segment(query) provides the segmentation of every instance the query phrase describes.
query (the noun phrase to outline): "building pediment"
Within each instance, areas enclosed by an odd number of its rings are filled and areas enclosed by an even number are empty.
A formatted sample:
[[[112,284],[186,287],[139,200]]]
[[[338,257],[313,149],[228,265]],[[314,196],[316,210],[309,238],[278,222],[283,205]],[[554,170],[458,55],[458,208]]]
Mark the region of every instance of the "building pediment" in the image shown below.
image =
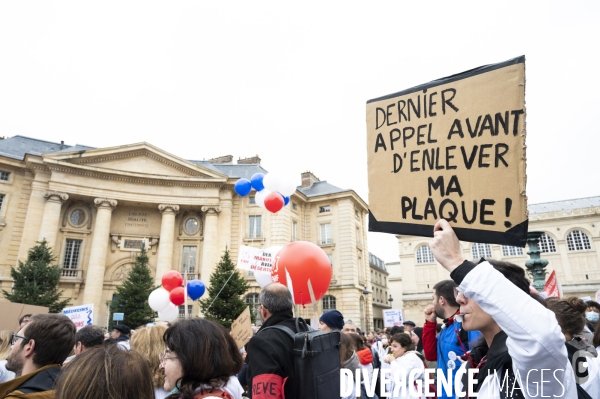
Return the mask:
[[[43,162],[51,170],[59,170],[63,172],[72,171],[76,173],[119,175],[140,178],[178,180],[206,180],[218,182],[223,182],[227,180],[227,176],[215,171],[175,156],[147,143],[139,143],[123,146],[82,151],[56,153],[43,155]]]

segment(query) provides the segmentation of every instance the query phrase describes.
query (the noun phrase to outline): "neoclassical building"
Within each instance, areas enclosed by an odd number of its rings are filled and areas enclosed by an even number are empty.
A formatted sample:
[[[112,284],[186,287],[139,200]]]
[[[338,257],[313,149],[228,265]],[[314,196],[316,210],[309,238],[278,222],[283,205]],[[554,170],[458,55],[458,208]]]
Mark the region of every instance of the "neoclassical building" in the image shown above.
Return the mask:
[[[296,239],[315,242],[329,255],[333,270],[333,278],[327,295],[316,305],[296,308],[296,313],[314,322],[323,309],[337,308],[349,319],[365,321],[372,312],[372,297],[364,288],[371,287],[366,225],[367,205],[353,190],[339,188],[319,179],[310,172],[302,173],[301,184],[291,198],[290,204],[274,215],[254,204],[253,194],[243,198],[234,193],[233,184],[240,178],[250,178],[255,172],[266,173],[258,157],[239,159],[235,164],[231,156],[199,161],[185,160],[145,142],[108,148],[94,148],[78,145],[72,146],[19,136],[0,140],[0,289],[11,290],[10,268],[25,260],[29,249],[44,238],[53,249],[62,272],[60,287],[73,305],[91,303],[95,306],[94,322],[99,325],[109,325],[107,308],[117,286],[122,282],[141,247],[145,246],[149,252],[151,268],[157,284],[166,271],[174,269],[187,273],[189,279],[198,278],[208,285],[209,277],[226,248],[230,249],[232,259],[236,260],[239,247],[245,245],[263,248],[286,244]],[[251,274],[243,272],[252,284],[245,298],[248,304],[256,303],[259,288]],[[200,310],[195,302],[190,301],[179,309],[197,314]]]
[[[540,241],[541,256],[550,262],[546,269],[548,273],[555,271],[565,296],[591,297],[593,300],[600,287],[600,196],[594,197],[529,205],[529,230],[545,232]],[[397,236],[399,245],[400,263],[387,264],[390,275],[390,291],[394,298],[401,295],[404,318],[412,320],[419,324],[424,322],[423,310],[432,303],[432,288],[436,282],[449,278],[449,274],[436,262],[429,246],[430,238],[410,236]],[[525,261],[530,258],[527,254],[528,248],[524,248],[476,243],[462,242],[463,255],[469,260],[479,260],[482,256],[509,261],[525,268]],[[394,302],[394,308],[401,304]]]

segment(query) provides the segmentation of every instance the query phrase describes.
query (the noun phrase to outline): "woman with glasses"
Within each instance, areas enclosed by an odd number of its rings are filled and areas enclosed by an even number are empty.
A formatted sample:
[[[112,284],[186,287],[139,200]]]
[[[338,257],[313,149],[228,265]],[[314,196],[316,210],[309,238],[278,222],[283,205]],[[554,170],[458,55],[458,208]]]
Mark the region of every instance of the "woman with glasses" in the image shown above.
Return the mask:
[[[164,372],[160,367],[160,359],[166,350],[166,346],[163,337],[167,327],[163,325],[155,325],[136,329],[130,340],[131,349],[142,355],[146,360],[151,370],[155,394],[155,399],[165,399],[170,393],[163,388],[165,380]]]
[[[217,399],[221,398],[236,399],[242,399],[243,389],[235,376],[242,368],[242,358],[235,342],[228,331],[222,326],[214,322],[198,318],[180,321],[168,328],[164,335],[164,341],[167,347],[165,353],[160,356],[160,365],[165,374],[164,390],[171,391],[170,399],[195,399],[206,398]]]
[[[6,369],[7,358],[10,353],[12,334],[12,332],[8,330],[2,330],[0,333],[0,383],[5,382],[11,380],[15,378],[15,373]]]

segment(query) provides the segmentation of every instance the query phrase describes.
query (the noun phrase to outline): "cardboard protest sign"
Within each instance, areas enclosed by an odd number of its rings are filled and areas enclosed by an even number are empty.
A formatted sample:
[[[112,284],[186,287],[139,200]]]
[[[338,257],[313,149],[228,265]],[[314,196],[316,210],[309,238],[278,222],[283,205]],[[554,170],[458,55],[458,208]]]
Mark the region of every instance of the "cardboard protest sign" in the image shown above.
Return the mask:
[[[270,272],[274,261],[275,253],[258,248],[246,246],[241,246],[239,252],[237,267],[244,270]]]
[[[86,304],[82,305],[64,308],[61,313],[70,318],[73,323],[75,324],[77,331],[84,327],[88,325],[92,325],[94,304]]]
[[[49,308],[41,306],[30,305],[10,302],[0,302],[0,313],[2,316],[0,319],[0,330],[9,330],[15,332],[15,333],[19,331],[19,320],[23,315],[30,314],[48,313]]]
[[[231,325],[231,334],[239,348],[242,348],[250,339],[253,335],[253,331],[251,325],[251,320],[250,311],[248,307],[247,306],[243,312],[240,315]]]
[[[525,247],[528,222],[526,193],[525,120],[525,57],[521,56],[502,63],[485,66],[434,81],[397,93],[368,101],[366,110],[369,189],[369,231],[432,237],[436,220],[443,218],[450,222],[460,240],[476,242],[504,244]]]
[[[400,309],[385,309],[383,310],[384,322],[384,327],[387,327],[402,326],[403,324],[402,310]]]

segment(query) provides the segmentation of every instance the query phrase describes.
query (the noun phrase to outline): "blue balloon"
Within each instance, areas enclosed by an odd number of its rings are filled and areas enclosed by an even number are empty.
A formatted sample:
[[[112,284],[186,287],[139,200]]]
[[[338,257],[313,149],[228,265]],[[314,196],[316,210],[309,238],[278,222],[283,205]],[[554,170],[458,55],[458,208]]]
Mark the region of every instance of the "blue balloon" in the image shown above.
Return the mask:
[[[187,283],[187,293],[190,298],[190,299],[195,300],[199,299],[205,292],[205,287],[204,283],[199,280],[195,279],[196,280],[192,280]]]
[[[264,189],[263,178],[264,178],[264,174],[260,173],[255,173],[250,179],[252,187],[257,191],[260,191]]]
[[[288,205],[290,201],[290,197],[288,196],[283,196],[284,200],[284,206],[287,206]]]
[[[252,188],[251,182],[248,179],[242,178],[237,181],[236,181],[234,185],[234,189],[238,195],[242,196],[243,197],[249,194]]]

